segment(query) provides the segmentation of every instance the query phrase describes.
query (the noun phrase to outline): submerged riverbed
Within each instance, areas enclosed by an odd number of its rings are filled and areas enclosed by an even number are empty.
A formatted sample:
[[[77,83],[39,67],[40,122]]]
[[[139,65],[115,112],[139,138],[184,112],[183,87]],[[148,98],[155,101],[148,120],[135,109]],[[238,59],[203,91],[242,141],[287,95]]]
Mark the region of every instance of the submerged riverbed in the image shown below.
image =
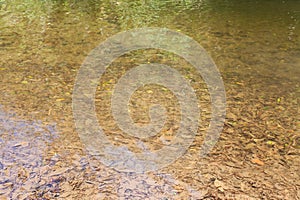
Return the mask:
[[[52,1],[42,1],[0,0],[0,175],[0,197],[11,199],[87,199],[252,199],[300,199],[300,159],[299,106],[300,88],[299,84],[300,70],[300,3],[296,1],[209,1],[154,1],[74,1],[70,0]],[[118,172],[106,166],[89,154],[79,137],[75,127],[72,110],[72,93],[77,74],[87,55],[102,42],[121,31],[146,27],[156,27],[167,28],[187,35],[202,45],[217,65],[225,85],[227,110],[226,121],[219,139],[213,150],[204,159],[198,155],[209,123],[211,111],[209,93],[201,76],[183,59],[171,53],[151,49],[129,53],[115,60],[99,81],[95,101],[96,111],[99,123],[110,140],[117,146],[124,146],[133,152],[140,152],[139,141],[121,131],[115,123],[111,113],[110,102],[113,88],[121,76],[138,64],[145,63],[160,63],[171,66],[178,70],[195,90],[201,109],[201,120],[195,140],[184,155],[172,164],[158,171],[139,174]],[[162,148],[161,139],[172,140],[180,119],[177,99],[171,92],[154,85],[148,85],[137,90],[129,104],[133,121],[143,124],[149,123],[148,109],[150,104],[159,103],[167,108],[168,119],[160,134],[143,143],[152,151]]]

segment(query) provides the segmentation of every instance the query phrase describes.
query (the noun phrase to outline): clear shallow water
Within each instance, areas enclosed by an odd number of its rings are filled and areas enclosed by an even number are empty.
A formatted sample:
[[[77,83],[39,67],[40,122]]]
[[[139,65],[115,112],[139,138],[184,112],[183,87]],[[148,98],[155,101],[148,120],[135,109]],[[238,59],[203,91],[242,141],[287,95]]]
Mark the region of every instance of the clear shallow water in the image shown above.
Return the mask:
[[[63,152],[67,155],[74,155],[74,149],[83,149],[74,128],[71,106],[71,98],[74,81],[78,70],[87,54],[100,43],[116,33],[134,28],[149,27],[163,27],[178,31],[193,38],[206,49],[216,63],[222,75],[228,95],[230,101],[232,95],[242,96],[250,109],[269,109],[274,104],[280,104],[281,108],[269,111],[276,117],[280,111],[283,126],[288,130],[294,131],[298,129],[297,116],[299,98],[300,56],[300,3],[296,1],[220,1],[153,1],[142,2],[136,1],[104,1],[100,3],[95,1],[0,1],[0,104],[4,106],[0,113],[1,137],[1,147],[2,159],[0,168],[4,168],[4,160],[12,165],[16,169],[19,164],[29,165],[33,162],[39,163],[48,157],[52,157],[54,153]],[[53,143],[49,141],[49,132],[36,135],[31,128],[41,126],[27,121],[40,120],[44,123],[56,123],[60,140]],[[23,160],[23,156],[15,145],[25,146],[23,153],[34,155],[36,160]],[[14,110],[21,119],[17,122],[7,118],[7,110]],[[48,153],[47,144],[52,149],[48,156],[43,155]],[[8,135],[9,132],[16,132],[16,136]],[[258,103],[264,105],[258,108],[254,106]],[[32,168],[38,169],[41,165],[38,164]],[[234,107],[234,103],[229,102],[229,106]],[[282,132],[279,128],[273,131]],[[284,121],[288,117],[291,121]],[[37,146],[30,146],[30,142]]]
[[[46,158],[52,142],[58,137],[54,125],[46,125],[38,121],[28,121],[21,119],[14,113],[7,113],[0,106],[0,150],[1,154],[0,165],[0,180],[1,186],[0,191],[0,195],[6,195],[16,199],[16,194],[22,194],[24,189],[30,189],[30,186],[37,186],[40,180],[38,175],[41,174],[42,168],[45,164],[45,158]]]
[[[99,43],[117,32],[139,27],[164,27],[180,31],[190,36],[200,43],[213,57],[221,70],[234,68],[239,61],[243,63],[242,70],[251,67],[250,72],[260,72],[273,77],[275,69],[277,77],[296,79],[299,72],[299,29],[300,7],[297,1],[194,1],[166,1],[162,2],[156,1],[143,2],[127,1],[105,1],[101,3],[93,2],[88,3],[81,1],[30,1],[26,3],[17,1],[3,1],[1,5],[1,46],[2,68],[8,67],[9,63],[13,65],[38,65],[31,70],[35,72],[42,68],[47,71],[59,65],[63,66],[67,64],[80,65],[85,55]],[[19,69],[21,77],[25,73]],[[230,58],[236,62],[231,63]]]

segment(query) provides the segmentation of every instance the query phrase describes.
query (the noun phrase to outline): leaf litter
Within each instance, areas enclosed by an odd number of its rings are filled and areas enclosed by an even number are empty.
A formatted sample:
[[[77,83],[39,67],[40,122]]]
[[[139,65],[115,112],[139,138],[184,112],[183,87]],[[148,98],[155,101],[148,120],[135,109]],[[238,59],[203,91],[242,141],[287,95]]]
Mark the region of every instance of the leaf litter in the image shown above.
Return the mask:
[[[215,148],[204,158],[199,157],[199,152],[211,113],[208,91],[200,75],[183,60],[173,55],[151,50],[129,54],[115,61],[100,81],[95,100],[99,123],[113,144],[120,146],[125,145],[133,152],[140,152],[145,149],[153,151],[161,148],[174,139],[180,117],[179,104],[167,88],[152,85],[141,88],[135,92],[129,104],[132,119],[139,124],[149,123],[148,109],[151,104],[159,102],[167,108],[168,119],[163,130],[150,140],[140,141],[122,132],[115,123],[110,112],[110,99],[113,86],[124,73],[138,63],[155,62],[172,66],[187,78],[197,94],[201,110],[201,121],[194,143],[180,159],[159,171],[142,174],[120,173],[102,164],[86,151],[76,132],[72,115],[71,98],[72,90],[77,72],[86,54],[109,35],[118,32],[118,27],[107,19],[100,22],[97,26],[91,26],[88,33],[84,31],[86,27],[85,21],[76,21],[77,15],[71,12],[61,20],[54,19],[45,27],[49,30],[32,38],[35,29],[28,30],[26,19],[20,19],[19,27],[12,27],[5,36],[5,41],[15,41],[1,47],[0,88],[1,93],[0,104],[0,153],[0,199],[7,199],[300,199],[299,92],[299,76],[289,68],[297,69],[298,59],[293,59],[291,55],[299,55],[298,47],[291,46],[289,51],[277,51],[273,54],[267,53],[280,48],[280,44],[273,42],[260,48],[245,44],[256,43],[255,39],[270,40],[254,31],[243,31],[229,28],[223,31],[205,31],[203,37],[217,39],[218,47],[211,41],[202,41],[203,47],[207,49],[219,67],[226,87],[227,103],[227,118],[221,135]],[[14,36],[21,31],[26,41]],[[99,34],[98,26],[105,26],[104,33]],[[260,49],[259,56],[256,49]]]

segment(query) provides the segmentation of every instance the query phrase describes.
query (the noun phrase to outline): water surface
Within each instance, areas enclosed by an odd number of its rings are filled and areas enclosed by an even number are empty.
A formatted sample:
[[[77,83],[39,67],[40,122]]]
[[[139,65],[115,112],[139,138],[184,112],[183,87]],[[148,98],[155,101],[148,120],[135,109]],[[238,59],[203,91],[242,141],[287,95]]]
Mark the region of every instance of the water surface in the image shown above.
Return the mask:
[[[152,0],[148,1],[81,1],[61,0],[57,1],[17,0],[1,0],[0,5],[0,102],[1,152],[0,169],[7,169],[15,178],[19,165],[30,166],[21,170],[30,174],[43,167],[50,166],[54,156],[57,168],[69,167],[77,172],[66,175],[66,179],[57,179],[55,184],[62,184],[71,177],[84,168],[83,159],[90,159],[87,154],[75,130],[71,109],[73,85],[80,66],[89,52],[107,38],[121,31],[129,30],[133,28],[156,27],[168,28],[190,36],[206,49],[218,66],[227,92],[228,118],[223,135],[225,142],[238,140],[243,145],[238,147],[240,154],[246,157],[251,155],[262,156],[272,148],[267,145],[273,142],[277,156],[287,155],[293,148],[299,151],[299,107],[300,47],[300,2],[295,0],[285,1],[216,0],[163,1]],[[32,191],[49,191],[37,193],[41,196],[53,197],[56,190],[49,190],[51,181],[37,182],[29,187],[27,195],[38,195]],[[40,126],[34,121],[41,121],[41,125],[56,124],[59,140],[49,141],[49,133],[36,132],[35,128]],[[8,179],[1,182],[7,184],[1,188],[1,194],[12,197],[20,193],[12,183],[22,181]],[[144,57],[137,53],[136,57],[121,63],[116,69],[125,70],[124,66],[135,60],[159,61],[159,56],[151,54]],[[254,142],[267,150],[247,154],[244,147]],[[108,78],[102,81],[108,85],[116,82],[114,75],[121,77],[116,73],[107,74]],[[292,166],[290,172],[297,168],[299,160],[283,159]],[[97,100],[99,119],[105,122],[107,116],[101,113],[101,105]],[[221,141],[215,150],[215,154],[221,154],[225,144]],[[17,121],[7,118],[12,110],[18,117]],[[22,156],[25,152],[36,157],[23,160]],[[187,176],[192,176],[182,165],[183,169],[176,168]],[[101,182],[96,172],[89,172],[90,176]],[[201,81],[189,75],[191,82]],[[24,149],[23,154],[19,152],[20,147]],[[111,175],[111,179],[116,179],[117,175]],[[71,172],[63,169],[62,173]],[[105,189],[99,189],[105,194]]]

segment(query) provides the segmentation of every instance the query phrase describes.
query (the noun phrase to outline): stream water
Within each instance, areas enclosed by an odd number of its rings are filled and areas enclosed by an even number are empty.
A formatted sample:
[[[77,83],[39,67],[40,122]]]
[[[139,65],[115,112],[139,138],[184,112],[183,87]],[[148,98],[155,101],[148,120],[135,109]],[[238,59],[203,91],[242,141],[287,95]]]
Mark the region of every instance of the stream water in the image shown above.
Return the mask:
[[[76,131],[72,111],[72,94],[76,76],[81,65],[90,51],[111,36],[120,32],[135,28],[152,27],[167,28],[188,35],[204,47],[216,64],[223,79],[228,100],[228,123],[232,130],[232,137],[242,137],[241,144],[247,146],[246,140],[258,139],[263,144],[276,144],[275,149],[295,148],[298,152],[300,145],[299,135],[300,57],[300,2],[296,0],[253,1],[247,0],[192,0],[160,1],[156,0],[142,1],[125,1],[106,0],[102,1],[64,0],[26,0],[0,0],[0,175],[0,196],[15,199],[38,198],[71,197],[76,198],[81,195],[95,194],[100,199],[107,194],[130,198],[130,194],[146,198],[138,193],[131,193],[123,186],[129,183],[143,186],[143,176],[132,182],[134,175],[127,179],[104,167],[99,176],[99,162],[89,156]],[[174,183],[174,178],[170,178],[163,185],[173,185],[166,189],[166,196],[178,195],[183,190],[173,188],[180,183]],[[158,195],[157,182],[147,180],[147,188],[153,188],[152,193],[145,189],[140,189],[145,193],[157,194],[157,198],[163,198]],[[101,103],[96,101],[100,123],[109,124],[101,113]],[[109,87],[118,80],[108,73],[108,78],[102,82]],[[153,55],[142,57],[137,53],[137,60],[160,60]],[[119,180],[119,190],[112,189],[114,182],[110,180]],[[299,158],[288,163],[295,168],[299,165]],[[226,127],[224,135],[227,141],[231,141],[226,134],[231,132]],[[127,68],[120,67],[116,74]],[[184,186],[192,194],[190,186]],[[107,183],[106,188],[102,187],[102,183]],[[102,100],[107,97],[99,95]],[[88,163],[90,171],[86,171]]]

